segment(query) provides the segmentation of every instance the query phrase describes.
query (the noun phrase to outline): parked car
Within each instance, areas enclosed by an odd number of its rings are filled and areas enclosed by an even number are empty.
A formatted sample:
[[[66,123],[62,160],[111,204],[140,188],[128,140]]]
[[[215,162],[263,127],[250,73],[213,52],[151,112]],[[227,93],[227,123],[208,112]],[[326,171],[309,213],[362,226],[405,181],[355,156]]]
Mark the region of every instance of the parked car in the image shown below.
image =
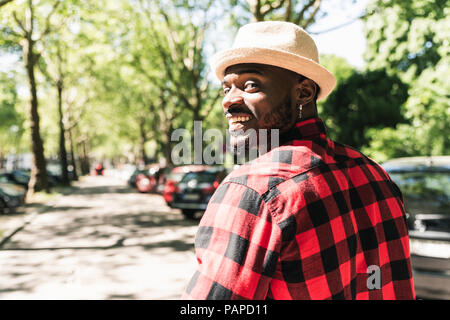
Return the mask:
[[[196,212],[205,210],[210,199],[222,180],[224,179],[227,173],[226,169],[222,167],[212,167],[198,171],[192,171],[185,174],[177,185],[172,195],[171,207],[181,209],[182,213],[185,217],[190,219],[194,218]]]
[[[30,169],[19,169],[21,170],[4,171],[0,172],[0,181],[5,182],[17,184],[27,189],[31,174]],[[62,182],[62,177],[61,168],[59,164],[47,164],[47,180],[50,187],[54,187]],[[74,171],[69,169],[68,174],[69,179],[73,179]]]
[[[136,187],[136,181],[137,175],[141,173],[145,173],[146,170],[143,168],[136,168],[129,178],[128,180],[128,184],[132,187]]]
[[[158,186],[162,183],[164,175],[164,170],[165,168],[157,164],[153,164],[147,166],[143,171],[137,174],[136,179],[136,186],[139,192],[146,193],[152,193],[157,192]]]
[[[382,165],[403,193],[407,215],[407,221],[409,230],[411,257],[416,294],[417,298],[450,299],[450,156],[442,156],[440,157],[422,157],[400,158],[387,161]]]
[[[47,164],[47,173],[48,179],[50,186],[54,186],[63,182],[62,171],[60,163],[57,161],[52,161],[48,163]],[[68,166],[68,176],[69,180],[73,180],[75,174],[72,166]]]
[[[10,183],[0,182],[0,213],[4,213],[15,209],[20,206],[24,204],[24,201],[26,193],[26,189],[22,187],[15,184]]]
[[[104,167],[102,163],[98,163],[95,167],[95,174],[98,176],[103,176],[104,174]]]
[[[163,167],[161,171],[160,170],[159,180],[157,184],[156,191],[157,194],[163,195],[165,187],[166,182],[168,177],[174,168],[172,167],[174,166],[165,166],[167,167]]]
[[[204,170],[212,168],[211,166],[203,165],[185,165],[183,166],[178,166],[171,169],[170,173],[165,177],[164,188],[162,193],[164,199],[169,207],[172,207],[173,197],[173,193],[178,190],[177,184],[182,180],[183,176],[190,172],[195,172]]]
[[[61,176],[57,173],[55,171],[54,167],[48,165],[47,170],[47,180],[50,187],[53,187],[57,185],[62,181]],[[27,186],[31,175],[31,170],[29,169],[21,169],[23,170],[19,170],[22,174],[26,180]]]
[[[19,185],[25,188],[26,189],[28,188],[28,184],[30,177],[28,172],[18,170],[15,170],[11,171],[4,171],[0,172],[0,182],[7,183],[11,183]]]

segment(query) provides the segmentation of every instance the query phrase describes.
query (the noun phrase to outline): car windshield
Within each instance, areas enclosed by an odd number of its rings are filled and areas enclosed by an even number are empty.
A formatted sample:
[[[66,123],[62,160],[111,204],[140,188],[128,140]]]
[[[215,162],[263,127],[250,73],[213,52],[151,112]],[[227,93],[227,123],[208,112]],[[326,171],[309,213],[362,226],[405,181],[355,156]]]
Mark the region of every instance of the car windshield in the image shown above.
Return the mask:
[[[197,180],[197,183],[211,183],[215,181],[217,177],[217,172],[211,172],[204,171],[200,172],[192,172],[185,174],[181,180],[182,183],[186,183],[192,180]]]
[[[401,190],[404,196],[406,211],[413,213],[431,213],[450,214],[450,172],[394,172],[389,174],[392,179],[398,186]]]

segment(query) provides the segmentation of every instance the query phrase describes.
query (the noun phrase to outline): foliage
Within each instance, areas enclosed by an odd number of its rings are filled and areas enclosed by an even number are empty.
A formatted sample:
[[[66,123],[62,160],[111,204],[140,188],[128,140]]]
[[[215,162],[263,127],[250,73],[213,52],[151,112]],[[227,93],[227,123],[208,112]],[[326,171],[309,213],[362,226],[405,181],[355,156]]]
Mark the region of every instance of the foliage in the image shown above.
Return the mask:
[[[15,75],[2,72],[0,74],[0,156],[10,152],[14,153],[18,151],[19,149],[18,143],[23,133],[23,119],[21,114],[17,111],[16,107],[19,102],[19,99],[17,95],[16,83],[13,77]]]
[[[393,128],[385,128],[377,130],[372,130],[368,132],[367,137],[373,142],[363,150],[379,161],[383,161],[393,157],[425,155],[450,155],[450,99],[449,95],[450,89],[450,83],[448,80],[449,69],[448,62],[441,61],[434,69],[425,70],[421,75],[414,83],[413,87],[409,91],[410,95],[406,103],[405,110],[405,116],[410,124],[400,124]]]
[[[330,54],[324,54],[320,56],[320,63],[333,73],[336,78],[338,83],[345,80],[353,74],[355,70],[353,66],[348,63],[346,59],[341,57]]]
[[[231,12],[231,20],[233,24],[239,26],[249,22],[272,20],[286,21],[296,24],[305,29],[307,29],[317,21],[326,17],[329,13],[333,14],[333,9],[325,8],[327,4],[332,4],[332,1],[320,0],[229,0],[230,7],[227,11]],[[344,7],[355,2],[354,0],[341,1],[340,5]],[[236,10],[235,8],[241,9]]]
[[[381,68],[385,69],[390,74],[396,75],[409,84],[408,99],[405,104],[404,115],[409,123],[398,125],[395,129],[387,128],[382,128],[368,132],[366,138],[372,141],[365,149],[367,153],[381,161],[391,157],[423,155],[441,155],[450,154],[449,108],[450,102],[449,92],[450,74],[449,66],[450,10],[446,1],[407,0],[397,1],[383,0],[385,1],[372,1],[368,8],[376,8],[377,13],[367,18],[365,25],[367,40],[367,50],[365,56],[370,70]]]
[[[392,72],[405,74],[407,81],[417,78],[426,68],[432,68],[442,58],[449,54],[449,42],[450,30],[449,17],[450,9],[446,0],[429,1],[425,0],[404,0],[400,1],[384,0],[377,0],[370,3],[368,10],[376,9],[377,13],[367,17],[365,24],[367,43],[367,51],[365,55],[370,69],[385,68]]]
[[[213,26],[217,16],[211,9],[212,1],[198,1],[194,3],[175,2],[174,4],[140,0],[133,5],[123,0],[118,14],[111,14],[118,27],[115,39],[120,39],[120,47],[116,51],[115,62],[105,67],[111,70],[118,69],[117,61],[120,61],[120,70],[113,71],[121,85],[117,90],[108,90],[107,99],[124,102],[115,105],[122,105],[127,109],[131,102],[136,125],[141,150],[145,150],[145,141],[152,140],[157,142],[158,149],[153,151],[170,160],[170,133],[178,127],[188,128],[193,126],[192,120],[204,120],[209,116],[219,98],[219,92],[209,80],[204,47],[206,32]],[[114,80],[107,85],[114,86]],[[124,98],[130,101],[125,103]],[[122,92],[119,97],[118,92]]]
[[[407,100],[407,87],[397,76],[388,76],[384,70],[378,70],[374,71],[360,72],[356,71],[346,79],[340,81],[336,88],[327,99],[323,105],[323,114],[331,135],[337,141],[359,148],[369,142],[368,138],[364,135],[367,129],[372,128],[393,127],[398,123],[403,121],[401,106]]]
[[[141,159],[156,160],[169,155],[171,132],[177,128],[193,129],[193,120],[203,120],[204,129],[213,127],[225,131],[225,123],[220,105],[219,88],[212,79],[207,63],[208,56],[230,40],[232,32],[244,22],[274,19],[294,22],[307,29],[330,12],[329,1],[289,0],[200,0],[176,0],[172,1],[140,0],[95,1],[81,0],[33,0],[35,7],[35,50],[38,68],[36,73],[41,129],[47,159],[58,154],[58,112],[56,84],[60,79],[64,85],[62,105],[67,144],[79,160],[125,157],[133,161]],[[449,78],[449,35],[448,10],[442,1],[372,0],[366,11],[372,13],[365,18],[367,41],[367,70],[357,71],[343,59],[329,55],[321,56],[321,62],[337,76],[338,86],[332,95],[318,106],[332,137],[338,141],[359,147],[377,160],[406,155],[431,154],[449,154]],[[25,87],[22,78],[25,71],[20,62],[17,76],[1,75],[0,82],[0,153],[13,152],[19,142],[6,141],[11,129],[17,130],[17,140],[30,149],[30,121],[19,112],[29,96],[17,96],[15,86]],[[22,47],[16,36],[21,32],[13,13],[20,22],[24,17],[26,1],[16,0],[0,8],[0,50],[22,56]],[[354,2],[349,0],[335,5],[344,6]],[[55,2],[59,3],[53,14],[49,17]]]

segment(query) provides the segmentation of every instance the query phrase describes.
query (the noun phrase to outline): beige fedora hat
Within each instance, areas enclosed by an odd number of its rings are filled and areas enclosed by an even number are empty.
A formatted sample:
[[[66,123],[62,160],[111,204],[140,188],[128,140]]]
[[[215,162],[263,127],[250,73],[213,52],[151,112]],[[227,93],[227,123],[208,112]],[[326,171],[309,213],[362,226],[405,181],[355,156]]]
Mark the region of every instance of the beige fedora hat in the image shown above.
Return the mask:
[[[320,88],[318,100],[324,99],[332,91],[336,84],[336,80],[332,73],[319,64],[318,51],[313,39],[308,35],[304,29],[290,22],[272,21],[267,21],[247,24],[240,28],[231,49],[225,50],[217,53],[211,58],[210,65],[221,82],[223,79],[226,68],[233,65],[244,63],[257,63],[275,66],[290,70],[309,78],[316,82]]]

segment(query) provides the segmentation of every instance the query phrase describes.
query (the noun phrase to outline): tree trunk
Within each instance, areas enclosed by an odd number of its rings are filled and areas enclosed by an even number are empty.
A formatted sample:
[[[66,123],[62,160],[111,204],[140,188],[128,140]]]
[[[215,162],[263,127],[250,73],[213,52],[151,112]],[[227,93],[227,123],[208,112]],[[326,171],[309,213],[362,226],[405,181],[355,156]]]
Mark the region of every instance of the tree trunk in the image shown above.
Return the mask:
[[[193,121],[203,121],[203,117],[200,115],[200,111],[202,107],[202,106],[200,101],[198,104],[197,103],[193,109]]]
[[[162,146],[164,158],[166,159],[166,165],[168,166],[172,165],[171,152],[172,151],[170,139],[169,140],[167,135],[166,138],[161,139],[164,141],[164,142]]]
[[[70,147],[70,163],[73,169],[73,173],[72,180],[77,181],[78,179],[77,167],[74,150],[74,146],[72,134],[72,129],[68,128],[70,129],[67,130],[68,132]]]
[[[31,137],[33,157],[32,163],[31,174],[29,183],[27,196],[31,196],[34,192],[44,190],[50,192],[48,181],[46,166],[46,160],[44,156],[44,149],[42,140],[40,134],[40,128],[39,121],[37,91],[34,70],[36,60],[36,56],[33,51],[33,41],[29,35],[23,48],[28,79],[31,98],[30,109],[30,121]]]
[[[169,166],[173,165],[171,154],[172,152],[172,148],[173,142],[171,141],[171,137],[173,129],[173,119],[171,119],[167,121],[169,122],[163,125],[161,139],[162,152],[164,157],[166,160],[166,165]]]
[[[88,154],[89,152],[88,153],[87,139],[85,139],[81,141],[82,156],[81,163],[81,171],[83,175],[87,175],[90,174],[90,166]]]
[[[144,164],[147,164],[148,159],[147,156],[145,149],[145,144],[147,139],[146,135],[147,136],[145,128],[145,118],[141,118],[139,119],[140,133],[139,154],[139,155],[141,159]]]
[[[62,177],[62,182],[65,186],[70,184],[68,173],[68,166],[67,153],[65,143],[65,130],[63,120],[62,98],[63,84],[61,79],[57,81],[58,101],[59,123],[59,155]]]

